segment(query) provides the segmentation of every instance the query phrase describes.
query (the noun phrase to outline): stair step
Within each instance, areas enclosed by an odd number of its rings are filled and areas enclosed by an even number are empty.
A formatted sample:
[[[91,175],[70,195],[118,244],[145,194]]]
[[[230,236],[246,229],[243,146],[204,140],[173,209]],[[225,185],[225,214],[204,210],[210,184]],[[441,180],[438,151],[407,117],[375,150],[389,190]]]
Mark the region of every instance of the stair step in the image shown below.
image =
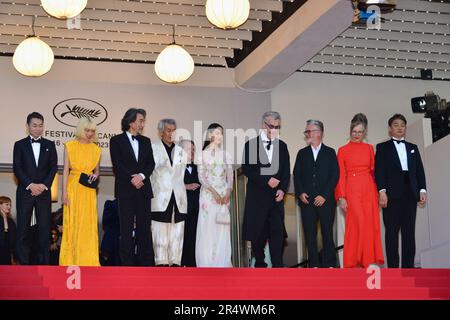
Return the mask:
[[[369,276],[364,269],[288,269],[218,268],[100,267],[80,267],[82,290],[68,290],[67,281],[71,274],[67,274],[67,267],[45,266],[1,266],[0,271],[0,299],[110,299],[195,300],[286,300],[319,299],[324,300],[411,299],[450,299],[450,269],[381,269],[381,282],[382,290],[369,290],[366,283]]]
[[[186,287],[181,290],[174,288],[159,288],[158,290],[137,288],[127,288],[125,292],[123,288],[113,288],[108,289],[92,288],[87,289],[80,292],[67,292],[68,290],[57,288],[51,288],[50,295],[57,299],[88,299],[92,298],[107,299],[146,299],[159,300],[163,299],[180,300],[191,300],[195,299],[206,300],[271,300],[328,299],[326,300],[345,299],[359,300],[372,299],[425,299],[429,298],[429,290],[424,288],[415,288],[406,290],[402,288],[396,288],[380,291],[375,291],[339,288],[331,288],[326,290],[314,288],[288,289],[246,288],[238,287],[225,290],[220,292],[216,290],[206,290],[196,287]]]
[[[49,299],[49,293],[50,289],[42,286],[43,285],[31,286],[23,286],[19,287],[15,286],[0,286],[0,300],[18,300],[33,299],[31,300],[40,299]]]
[[[122,288],[113,287],[105,288],[88,288],[80,290],[70,290],[63,288],[47,288],[28,286],[23,288],[11,287],[2,287],[0,294],[0,299],[20,298],[43,299],[50,297],[54,299],[142,299],[163,300],[167,299],[176,300],[191,300],[195,299],[206,300],[257,300],[261,299],[280,300],[315,299],[355,299],[359,300],[372,299],[409,299],[413,298],[424,299],[430,297],[430,290],[423,288],[410,288],[406,290],[403,288],[394,288],[382,290],[378,290],[335,288],[328,288],[326,290],[310,287],[306,287],[299,289],[290,288],[286,289],[249,288],[235,287],[220,292],[217,290],[207,290],[197,287],[186,287],[181,290],[174,288],[160,287],[157,291],[153,288],[134,288],[136,287]],[[432,292],[432,297],[438,298],[449,292],[449,288]]]

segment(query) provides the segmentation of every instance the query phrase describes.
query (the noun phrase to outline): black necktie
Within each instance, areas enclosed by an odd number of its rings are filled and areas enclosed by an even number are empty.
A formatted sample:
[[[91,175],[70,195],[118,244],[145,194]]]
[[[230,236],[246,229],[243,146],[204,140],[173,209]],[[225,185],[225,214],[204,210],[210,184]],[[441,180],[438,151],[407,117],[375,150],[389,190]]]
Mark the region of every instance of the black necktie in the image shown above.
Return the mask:
[[[399,140],[393,139],[391,140],[397,143],[397,144],[404,143],[406,142],[403,140]]]
[[[132,141],[139,139],[136,137],[138,136],[133,135],[130,137],[132,137]]]
[[[31,138],[31,143],[41,143],[40,139],[37,139]]]
[[[269,141],[265,141],[263,142],[267,143],[266,148],[268,150],[270,150],[272,142],[270,139]]]

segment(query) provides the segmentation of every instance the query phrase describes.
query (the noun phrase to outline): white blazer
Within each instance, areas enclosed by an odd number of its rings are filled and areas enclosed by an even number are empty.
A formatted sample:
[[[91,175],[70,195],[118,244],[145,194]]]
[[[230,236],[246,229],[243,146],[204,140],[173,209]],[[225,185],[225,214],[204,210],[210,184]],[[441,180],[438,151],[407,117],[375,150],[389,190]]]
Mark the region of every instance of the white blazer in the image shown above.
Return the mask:
[[[153,212],[163,212],[167,209],[171,196],[172,192],[174,192],[176,204],[180,213],[187,213],[187,196],[184,181],[184,177],[187,160],[187,155],[182,148],[177,145],[176,144],[173,150],[173,165],[171,165],[169,157],[162,141],[160,140],[152,144],[155,166],[154,170],[150,178],[154,195],[151,202],[151,208]]]

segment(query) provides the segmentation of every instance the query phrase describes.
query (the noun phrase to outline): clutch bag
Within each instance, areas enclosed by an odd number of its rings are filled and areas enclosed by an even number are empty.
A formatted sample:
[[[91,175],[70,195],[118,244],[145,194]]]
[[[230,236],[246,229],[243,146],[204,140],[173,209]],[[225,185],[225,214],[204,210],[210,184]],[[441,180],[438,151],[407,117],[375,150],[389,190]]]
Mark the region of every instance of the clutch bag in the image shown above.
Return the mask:
[[[229,225],[230,223],[230,213],[227,205],[221,205],[219,210],[216,213],[216,223],[219,224]]]
[[[89,182],[89,175],[84,173],[81,173],[80,175],[79,182],[80,184],[89,188],[93,188],[93,189],[97,188],[99,180],[97,179],[94,181]]]

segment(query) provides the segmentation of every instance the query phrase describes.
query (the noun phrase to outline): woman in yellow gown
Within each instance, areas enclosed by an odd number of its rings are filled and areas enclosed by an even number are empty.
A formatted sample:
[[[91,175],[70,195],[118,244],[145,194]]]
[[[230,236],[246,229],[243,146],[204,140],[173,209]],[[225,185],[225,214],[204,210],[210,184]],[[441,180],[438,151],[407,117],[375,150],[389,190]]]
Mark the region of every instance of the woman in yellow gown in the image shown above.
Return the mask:
[[[97,195],[95,189],[87,187],[79,183],[80,175],[82,173],[88,174],[91,181],[97,180],[99,173],[99,165],[101,153],[101,149],[94,143],[97,139],[96,125],[89,118],[81,118],[78,124],[75,134],[76,138],[65,143],[64,160],[63,185],[63,231],[59,264],[65,266],[73,265],[84,266],[99,266]]]

